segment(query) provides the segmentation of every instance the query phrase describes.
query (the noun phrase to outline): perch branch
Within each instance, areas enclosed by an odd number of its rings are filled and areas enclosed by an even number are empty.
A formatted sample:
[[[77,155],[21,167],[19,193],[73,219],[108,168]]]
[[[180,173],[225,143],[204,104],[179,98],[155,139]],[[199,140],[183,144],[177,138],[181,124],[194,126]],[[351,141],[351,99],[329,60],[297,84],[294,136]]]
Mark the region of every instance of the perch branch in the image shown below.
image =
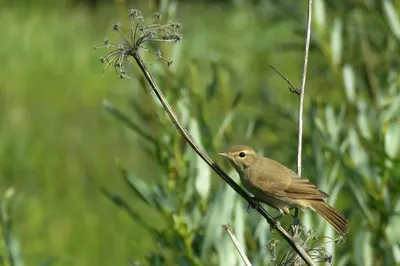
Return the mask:
[[[223,227],[227,232],[232,241],[239,253],[246,266],[252,266],[251,262],[250,262],[241,246],[240,245],[236,237],[233,233],[231,229],[232,229],[230,224],[226,224],[228,225],[223,225]]]
[[[133,55],[135,60],[153,91],[167,113],[173,123],[181,135],[200,157],[230,186],[267,220],[271,227],[276,229],[301,258],[309,265],[315,265],[312,260],[304,249],[270,214],[247,193],[231,178],[223,171],[221,167],[214,162],[197,143],[194,139],[181,124],[165,97],[154,80],[152,76],[141,59],[137,50]]]

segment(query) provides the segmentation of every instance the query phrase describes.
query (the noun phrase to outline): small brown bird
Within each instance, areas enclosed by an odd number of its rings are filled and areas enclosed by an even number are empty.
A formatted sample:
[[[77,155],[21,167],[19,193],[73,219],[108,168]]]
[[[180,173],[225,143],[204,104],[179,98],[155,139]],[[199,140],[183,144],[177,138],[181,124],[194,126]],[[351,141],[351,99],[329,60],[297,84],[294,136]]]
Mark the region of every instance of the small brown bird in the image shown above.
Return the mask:
[[[253,148],[243,145],[237,145],[230,148],[228,152],[218,154],[228,158],[230,162],[239,174],[242,183],[246,189],[254,195],[256,199],[267,204],[280,211],[282,215],[290,213],[290,209],[296,207],[302,209],[309,208],[315,211],[334,227],[337,232],[342,233],[347,233],[348,227],[348,222],[344,216],[324,201],[329,195],[319,189],[307,179],[299,176],[294,172],[283,165],[273,160],[258,155]]]

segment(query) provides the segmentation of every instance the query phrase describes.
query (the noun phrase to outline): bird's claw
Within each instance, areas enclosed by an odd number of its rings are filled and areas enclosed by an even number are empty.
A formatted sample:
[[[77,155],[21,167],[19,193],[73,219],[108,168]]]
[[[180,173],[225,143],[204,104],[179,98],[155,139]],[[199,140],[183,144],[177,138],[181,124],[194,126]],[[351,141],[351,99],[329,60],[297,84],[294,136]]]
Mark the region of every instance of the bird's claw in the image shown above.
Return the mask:
[[[290,231],[292,235],[293,235],[297,234],[297,230],[300,224],[300,221],[298,217],[298,210],[297,212],[296,210],[294,215],[292,215],[293,219],[293,223],[288,230],[289,231]]]
[[[291,233],[292,236],[298,235],[297,234],[299,226],[294,224],[292,225],[290,225],[289,229],[287,231]]]

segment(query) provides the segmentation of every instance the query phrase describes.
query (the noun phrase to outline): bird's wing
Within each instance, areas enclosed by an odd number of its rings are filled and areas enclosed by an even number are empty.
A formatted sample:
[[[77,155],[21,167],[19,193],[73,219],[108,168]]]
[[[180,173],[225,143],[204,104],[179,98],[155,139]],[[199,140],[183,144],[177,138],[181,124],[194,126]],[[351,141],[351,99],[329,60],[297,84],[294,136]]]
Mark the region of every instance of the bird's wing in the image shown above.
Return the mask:
[[[253,169],[258,169],[251,173],[251,182],[255,187],[263,193],[275,197],[286,197],[286,193],[285,190],[290,186],[292,177],[297,175],[293,171],[279,163],[273,160],[267,158],[263,158],[257,163],[261,163],[261,167],[256,167]],[[269,165],[268,169],[265,169],[265,165]]]
[[[300,177],[293,171],[281,164],[273,160],[264,157],[261,163],[264,165],[269,165],[268,169],[261,167],[256,169],[262,169],[252,175],[254,177],[252,183],[265,194],[276,197],[285,197],[295,199],[323,199],[329,197],[329,195],[319,189],[307,179]]]
[[[312,183],[306,178],[304,178],[296,176],[292,178],[291,183],[284,191],[285,192],[287,197],[295,199],[323,199],[328,197],[330,196],[326,193],[320,190]]]

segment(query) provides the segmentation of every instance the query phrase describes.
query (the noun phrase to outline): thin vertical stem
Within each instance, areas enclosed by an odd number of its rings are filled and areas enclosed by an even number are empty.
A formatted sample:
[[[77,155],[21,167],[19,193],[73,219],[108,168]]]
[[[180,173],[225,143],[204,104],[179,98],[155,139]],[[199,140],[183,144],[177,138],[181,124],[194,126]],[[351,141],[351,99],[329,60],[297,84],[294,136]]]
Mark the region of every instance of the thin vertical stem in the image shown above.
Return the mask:
[[[303,124],[303,116],[305,87],[306,83],[307,71],[309,51],[311,31],[312,11],[312,0],[308,0],[308,7],[307,30],[305,43],[304,60],[302,78],[299,99],[298,123],[298,143],[297,166],[297,174],[301,177],[302,167],[302,146]]]

